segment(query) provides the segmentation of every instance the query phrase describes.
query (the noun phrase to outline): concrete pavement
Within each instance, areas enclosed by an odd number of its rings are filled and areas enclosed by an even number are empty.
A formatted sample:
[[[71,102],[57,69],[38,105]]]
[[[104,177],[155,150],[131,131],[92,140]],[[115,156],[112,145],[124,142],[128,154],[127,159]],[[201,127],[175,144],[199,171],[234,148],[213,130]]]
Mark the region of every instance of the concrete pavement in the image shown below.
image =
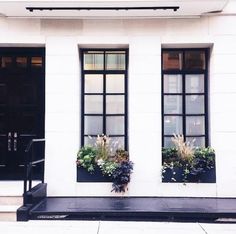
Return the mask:
[[[195,223],[180,223],[158,222],[133,222],[93,221],[30,221],[28,222],[0,222],[0,233],[7,234],[64,234],[131,234],[190,234],[236,234],[236,224],[217,224]]]

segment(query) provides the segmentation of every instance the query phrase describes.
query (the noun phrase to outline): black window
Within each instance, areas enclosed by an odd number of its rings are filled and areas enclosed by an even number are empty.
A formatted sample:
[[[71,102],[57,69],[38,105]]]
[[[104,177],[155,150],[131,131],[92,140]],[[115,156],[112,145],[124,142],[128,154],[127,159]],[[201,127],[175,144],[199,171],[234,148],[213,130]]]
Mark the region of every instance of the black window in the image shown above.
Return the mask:
[[[97,50],[81,49],[82,59],[82,115],[81,122],[82,130],[81,145],[94,144],[97,135],[105,134],[109,136],[114,144],[113,148],[123,148],[127,149],[127,65],[128,51],[125,49],[120,50],[96,49]]]
[[[163,49],[162,54],[162,134],[162,144],[164,147],[168,147],[172,146],[171,138],[175,132],[175,134],[183,134],[186,141],[191,141],[195,139],[194,146],[208,146],[208,102],[207,81],[208,71],[207,67],[208,49]]]

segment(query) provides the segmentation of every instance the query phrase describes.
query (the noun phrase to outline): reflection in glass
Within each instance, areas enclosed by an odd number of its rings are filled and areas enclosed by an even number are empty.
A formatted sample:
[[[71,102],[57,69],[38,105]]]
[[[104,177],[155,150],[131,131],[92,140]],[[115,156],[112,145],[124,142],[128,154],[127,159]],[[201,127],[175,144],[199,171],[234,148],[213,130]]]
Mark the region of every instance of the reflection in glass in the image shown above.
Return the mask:
[[[182,76],[180,75],[164,75],[164,93],[182,93]]]
[[[205,129],[204,118],[203,116],[186,116],[186,135],[203,135],[205,134],[205,130],[203,129]]]
[[[163,69],[166,70],[181,70],[182,68],[182,52],[176,51],[167,51],[163,52]]]
[[[182,112],[182,96],[178,95],[165,95],[164,98],[164,113],[167,114],[181,114]]]
[[[182,117],[180,116],[165,116],[164,119],[164,135],[173,135],[174,133],[177,134],[182,134],[183,130],[182,123]]]
[[[85,53],[84,56],[84,70],[103,70],[104,68],[104,57],[103,53],[96,52],[92,52],[90,53]]]
[[[123,146],[125,146],[124,141],[124,137],[110,137],[110,143],[112,150],[112,152],[114,152],[118,149],[122,149],[126,148]]]
[[[204,75],[192,75],[188,74],[190,75],[186,75],[186,80],[185,78],[186,84],[186,93],[204,93]]]
[[[84,145],[89,145],[94,146],[96,142],[96,137],[92,137],[88,136],[90,137],[84,137]]]
[[[115,74],[109,75],[111,74],[107,75],[106,76],[106,92],[109,93],[124,93],[125,91],[124,87],[125,83],[124,81],[125,77],[124,74]]]
[[[27,57],[17,57],[16,59],[16,63],[17,67],[27,67]]]
[[[10,57],[2,57],[1,67],[6,68],[7,67],[11,67],[13,62],[13,59]]]
[[[205,147],[205,137],[186,137],[186,141],[191,142],[194,140],[193,144],[195,148],[196,147]]]
[[[186,98],[186,114],[204,114],[204,95],[187,95]]]
[[[109,70],[125,70],[125,53],[123,52],[124,53],[118,52],[120,53],[114,52],[107,52],[106,55],[106,69]]]
[[[103,93],[103,75],[95,74],[87,74],[83,77],[85,77],[85,93]]]
[[[124,95],[107,95],[106,98],[106,113],[109,114],[124,114]]]
[[[107,135],[124,135],[124,117],[122,116],[107,116],[106,119],[107,126],[105,127],[107,127],[106,132]]]
[[[103,132],[103,120],[102,116],[87,116],[83,117],[85,118],[85,124],[84,128],[85,132],[83,132],[87,135],[95,135],[102,134]]]
[[[171,139],[171,137],[164,137],[164,147],[174,147],[175,146]]]
[[[205,51],[201,51],[197,50],[199,51],[186,51],[185,54],[185,68],[190,70],[191,69],[204,69],[206,68],[205,61]]]
[[[31,60],[31,66],[34,67],[42,67],[42,57],[32,57]]]
[[[85,105],[85,114],[102,114],[103,112],[103,96],[101,95],[85,95],[85,101],[84,99]]]

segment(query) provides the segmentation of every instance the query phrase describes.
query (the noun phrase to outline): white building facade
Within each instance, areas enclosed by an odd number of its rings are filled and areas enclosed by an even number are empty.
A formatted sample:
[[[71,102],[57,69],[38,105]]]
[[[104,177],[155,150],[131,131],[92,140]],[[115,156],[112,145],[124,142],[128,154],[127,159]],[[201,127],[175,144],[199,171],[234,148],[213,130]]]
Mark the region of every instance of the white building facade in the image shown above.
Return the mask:
[[[236,197],[236,162],[235,158],[236,152],[234,144],[236,137],[236,109],[233,103],[236,97],[236,42],[236,14],[236,3],[232,0],[211,1],[197,1],[190,4],[186,1],[164,1],[141,2],[130,1],[128,6],[126,1],[120,2],[108,1],[82,2],[74,1],[76,6],[96,6],[100,7],[123,6],[129,7],[136,6],[147,7],[162,6],[180,6],[177,11],[160,9],[132,10],[106,10],[101,13],[99,10],[81,11],[68,10],[62,11],[53,10],[29,11],[24,8],[28,6],[35,7],[69,7],[65,3],[58,1],[30,1],[26,2],[0,1],[0,47],[5,50],[15,48],[45,48],[45,119],[44,130],[46,142],[45,149],[45,181],[48,186],[48,196],[117,196],[111,189],[111,182],[77,182],[76,154],[81,146],[83,129],[81,118],[85,118],[83,114],[82,101],[84,90],[82,79],[84,75],[82,60],[83,51],[121,51],[125,52],[127,66],[124,70],[124,76],[127,81],[123,91],[125,96],[119,97],[127,104],[122,118],[127,118],[123,132],[116,135],[125,135],[130,158],[134,163],[134,169],[128,191],[123,196],[162,196],[185,197]],[[184,54],[190,51],[207,51],[205,62],[207,92],[203,94],[208,107],[204,111],[207,123],[207,131],[201,134],[207,137],[208,144],[216,150],[216,183],[163,183],[161,172],[162,165],[163,117],[162,62],[163,50],[176,49]],[[14,180],[0,180],[0,194],[22,193],[22,182]],[[90,134],[103,134],[96,131]]]

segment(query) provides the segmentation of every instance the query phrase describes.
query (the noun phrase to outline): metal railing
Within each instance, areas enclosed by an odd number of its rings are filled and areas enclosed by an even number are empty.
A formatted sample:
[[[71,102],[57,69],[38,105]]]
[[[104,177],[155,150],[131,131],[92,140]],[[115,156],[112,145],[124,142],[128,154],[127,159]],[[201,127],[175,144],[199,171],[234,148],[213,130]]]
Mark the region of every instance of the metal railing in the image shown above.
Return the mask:
[[[43,184],[44,182],[44,162],[45,160],[44,153],[43,154],[41,158],[37,160],[35,160],[35,145],[37,144],[41,144],[42,146],[42,152],[44,152],[44,147],[45,143],[45,139],[32,139],[27,146],[25,151],[26,155],[25,162],[25,168],[24,187],[24,193],[23,197],[24,201],[24,206],[26,203],[26,195],[28,190],[29,192],[32,188],[33,170],[36,165],[41,164],[42,164],[41,171],[40,179]]]

